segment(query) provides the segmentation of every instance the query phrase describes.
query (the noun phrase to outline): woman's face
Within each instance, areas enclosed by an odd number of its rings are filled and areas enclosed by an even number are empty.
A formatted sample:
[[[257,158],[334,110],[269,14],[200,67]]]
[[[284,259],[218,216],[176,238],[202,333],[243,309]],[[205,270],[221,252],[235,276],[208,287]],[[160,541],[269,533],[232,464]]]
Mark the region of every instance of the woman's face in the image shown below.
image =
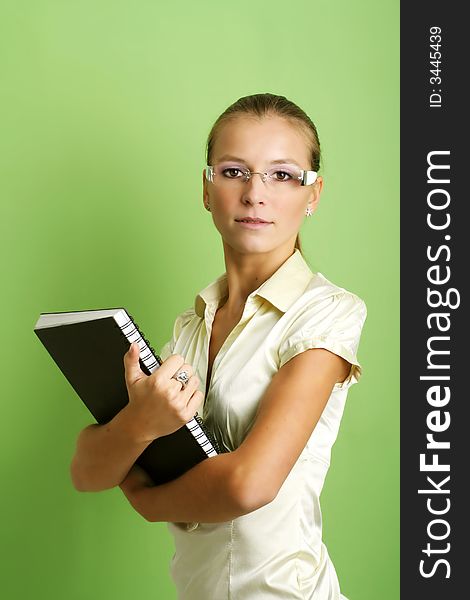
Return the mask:
[[[323,184],[320,176],[313,185],[296,187],[279,185],[276,192],[258,175],[254,175],[246,182],[233,186],[220,186],[207,181],[203,171],[203,197],[205,206],[210,208],[214,223],[225,243],[235,251],[242,254],[271,252],[278,249],[288,251],[293,249],[296,237],[304,218],[307,207],[315,211]],[[212,165],[227,161],[227,155],[239,159],[230,163],[244,166],[253,172],[264,172],[273,167],[273,161],[289,158],[304,170],[311,170],[308,142],[297,127],[285,119],[275,116],[259,118],[240,116],[228,122],[219,130],[212,152]],[[267,225],[248,225],[239,220],[247,217],[258,218],[268,221]]]

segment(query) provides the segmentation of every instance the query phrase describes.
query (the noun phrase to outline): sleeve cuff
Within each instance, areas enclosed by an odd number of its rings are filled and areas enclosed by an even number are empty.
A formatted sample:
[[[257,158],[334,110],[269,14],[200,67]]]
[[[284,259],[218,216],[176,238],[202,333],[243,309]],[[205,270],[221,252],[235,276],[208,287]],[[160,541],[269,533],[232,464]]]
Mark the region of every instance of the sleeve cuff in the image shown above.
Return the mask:
[[[320,337],[312,340],[303,340],[292,345],[281,357],[279,369],[295,356],[309,349],[313,349],[320,348],[325,349],[345,359],[351,366],[349,374],[343,382],[336,383],[333,389],[343,389],[348,387],[353,384],[358,382],[362,374],[362,368],[356,357],[351,350],[342,344],[338,343]]]

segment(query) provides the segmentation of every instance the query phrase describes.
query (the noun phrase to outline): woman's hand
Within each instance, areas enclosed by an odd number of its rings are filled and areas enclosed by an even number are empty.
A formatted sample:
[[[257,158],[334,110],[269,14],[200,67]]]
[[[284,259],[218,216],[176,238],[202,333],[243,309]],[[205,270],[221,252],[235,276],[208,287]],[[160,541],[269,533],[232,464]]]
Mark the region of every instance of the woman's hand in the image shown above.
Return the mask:
[[[184,358],[177,354],[169,356],[156,371],[149,376],[140,369],[138,344],[133,343],[124,357],[125,379],[129,397],[129,404],[127,409],[133,421],[138,439],[143,442],[150,442],[159,437],[171,434],[185,424],[194,416],[204,397],[202,392],[198,390],[199,378],[194,374],[191,366],[184,362]],[[172,377],[181,370],[187,371],[190,376],[188,383],[183,389],[182,383]]]

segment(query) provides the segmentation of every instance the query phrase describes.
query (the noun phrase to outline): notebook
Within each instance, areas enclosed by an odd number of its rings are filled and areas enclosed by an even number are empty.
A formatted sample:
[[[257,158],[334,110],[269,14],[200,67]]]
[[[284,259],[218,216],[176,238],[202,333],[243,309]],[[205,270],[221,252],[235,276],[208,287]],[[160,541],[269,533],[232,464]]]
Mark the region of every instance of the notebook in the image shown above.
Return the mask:
[[[99,424],[108,423],[129,401],[125,382],[123,357],[132,341],[140,346],[140,368],[148,375],[158,369],[162,362],[124,307],[107,309],[52,313],[41,313],[34,328],[35,333],[85,405]],[[157,485],[177,477],[204,459],[217,455],[220,451],[215,440],[199,416],[195,415],[190,421],[172,434],[158,438],[151,443],[136,461],[151,477]]]

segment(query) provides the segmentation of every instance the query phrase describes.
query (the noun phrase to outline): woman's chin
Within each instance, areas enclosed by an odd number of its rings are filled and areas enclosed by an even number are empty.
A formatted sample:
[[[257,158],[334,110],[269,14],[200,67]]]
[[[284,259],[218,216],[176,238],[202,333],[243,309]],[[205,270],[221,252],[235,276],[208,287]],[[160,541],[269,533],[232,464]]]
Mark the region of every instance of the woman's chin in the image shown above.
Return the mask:
[[[283,244],[278,244],[264,240],[242,240],[239,239],[235,240],[225,240],[224,245],[239,254],[247,255],[250,254],[266,254],[274,251]]]

